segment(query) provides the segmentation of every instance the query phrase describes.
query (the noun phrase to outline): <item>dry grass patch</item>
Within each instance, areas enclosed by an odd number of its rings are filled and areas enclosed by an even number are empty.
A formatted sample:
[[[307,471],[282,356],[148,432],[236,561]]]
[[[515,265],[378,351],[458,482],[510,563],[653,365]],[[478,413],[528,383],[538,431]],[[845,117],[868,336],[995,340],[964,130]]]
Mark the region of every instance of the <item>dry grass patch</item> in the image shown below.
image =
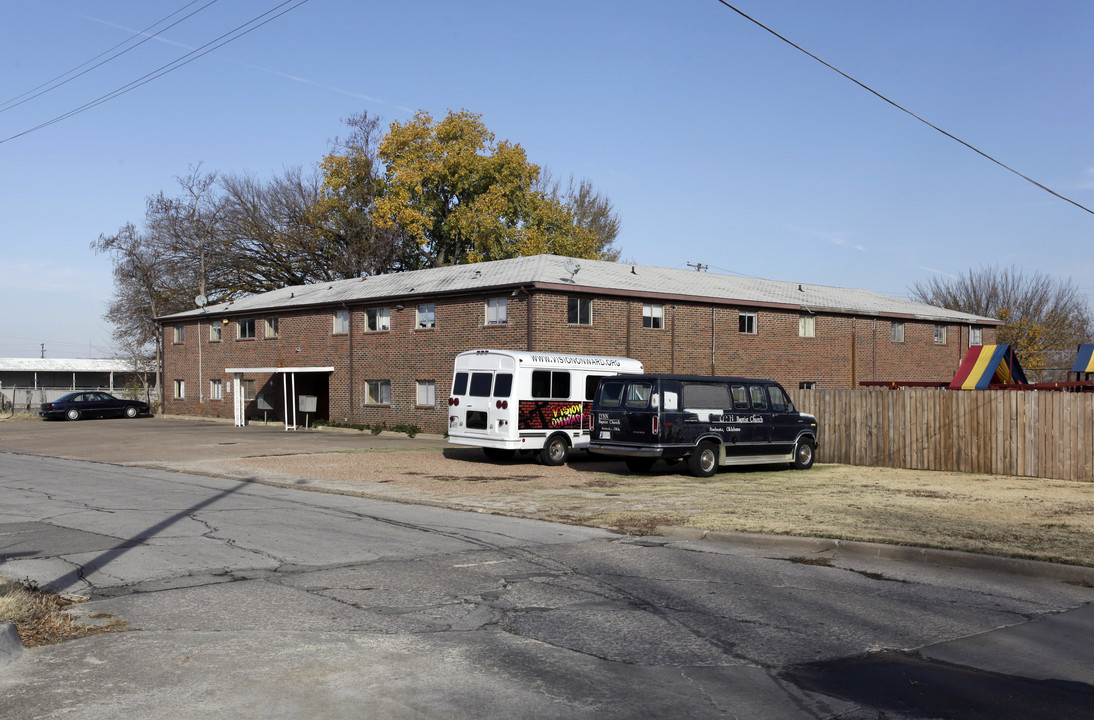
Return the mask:
[[[66,611],[80,600],[71,597],[58,595],[41,589],[32,582],[17,582],[0,577],[0,622],[11,622],[15,624],[23,645],[29,647],[42,646],[102,633],[126,630],[125,623],[103,616],[96,618],[106,620],[104,624],[90,625],[81,624],[76,617]]]

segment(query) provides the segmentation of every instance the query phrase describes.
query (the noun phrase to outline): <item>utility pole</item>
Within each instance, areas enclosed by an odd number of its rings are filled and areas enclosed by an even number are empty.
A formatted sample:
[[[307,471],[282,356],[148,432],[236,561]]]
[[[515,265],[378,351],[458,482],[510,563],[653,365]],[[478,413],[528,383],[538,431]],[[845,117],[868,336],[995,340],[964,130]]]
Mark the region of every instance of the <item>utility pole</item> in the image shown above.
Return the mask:
[[[685,263],[690,267],[694,267],[697,272],[704,271],[709,269],[709,265],[705,265],[701,263]]]
[[[45,358],[45,354],[44,343],[41,343],[40,348],[41,346],[41,358],[43,359]]]

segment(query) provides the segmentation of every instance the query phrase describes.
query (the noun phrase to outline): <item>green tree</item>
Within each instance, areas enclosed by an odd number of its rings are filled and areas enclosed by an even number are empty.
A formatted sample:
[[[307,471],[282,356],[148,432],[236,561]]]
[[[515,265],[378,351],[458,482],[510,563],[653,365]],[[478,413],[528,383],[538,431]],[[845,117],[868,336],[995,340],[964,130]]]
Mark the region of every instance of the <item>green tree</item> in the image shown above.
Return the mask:
[[[914,284],[910,289],[914,299],[936,306],[999,319],[1005,323],[997,332],[997,343],[1013,345],[1018,352],[1021,363],[1032,381],[1065,380],[1078,344],[1091,341],[1094,324],[1088,302],[1071,280],[1060,280],[1039,272],[1027,274],[1018,269],[983,266],[951,279],[933,278],[929,281]]]
[[[594,232],[577,224],[571,210],[537,186],[541,168],[528,161],[523,147],[505,140],[497,141],[478,115],[461,109],[436,122],[423,110],[406,123],[394,122],[379,145],[377,156],[385,164],[383,193],[375,200],[374,221],[378,227],[397,231],[408,246],[405,256],[414,267],[432,267],[546,252],[582,257],[600,257]]]

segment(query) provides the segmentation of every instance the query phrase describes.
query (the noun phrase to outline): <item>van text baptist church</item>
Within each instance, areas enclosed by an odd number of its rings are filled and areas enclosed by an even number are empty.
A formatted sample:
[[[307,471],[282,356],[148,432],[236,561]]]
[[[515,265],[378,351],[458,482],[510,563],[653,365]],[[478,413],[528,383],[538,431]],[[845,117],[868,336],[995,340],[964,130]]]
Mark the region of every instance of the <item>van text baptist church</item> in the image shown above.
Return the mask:
[[[789,388],[852,388],[865,381],[949,382],[970,345],[993,344],[999,321],[867,291],[545,255],[541,255],[283,288],[162,318],[164,413],[276,420],[308,408],[294,403],[303,395],[315,400],[308,419],[386,425],[414,424],[426,432],[444,433],[454,357],[463,350],[489,348],[628,357],[642,361],[647,372],[750,376],[774,379]]]

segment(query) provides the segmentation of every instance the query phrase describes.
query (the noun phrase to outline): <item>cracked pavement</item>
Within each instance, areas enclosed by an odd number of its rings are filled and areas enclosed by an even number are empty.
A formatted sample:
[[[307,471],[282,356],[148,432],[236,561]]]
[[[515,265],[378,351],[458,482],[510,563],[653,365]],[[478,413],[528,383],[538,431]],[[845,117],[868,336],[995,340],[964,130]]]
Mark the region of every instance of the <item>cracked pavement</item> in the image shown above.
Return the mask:
[[[135,630],[28,650],[0,671],[0,717],[52,717],[77,712],[81,718],[230,716],[234,717],[583,718],[978,718],[970,707],[916,704],[902,696],[907,674],[924,667],[952,678],[969,669],[1022,690],[987,717],[1030,717],[1028,707],[1041,708],[1045,717],[1091,717],[1094,653],[1077,646],[1063,658],[1044,650],[1046,637],[1062,642],[1093,627],[1091,586],[1042,577],[863,558],[811,562],[795,539],[758,547],[614,535],[594,529],[295,490],[182,473],[0,452],[0,573],[90,598],[77,608],[82,615],[112,614]],[[1041,649],[1035,669],[1013,659]],[[1023,691],[1038,704],[1023,705]]]

